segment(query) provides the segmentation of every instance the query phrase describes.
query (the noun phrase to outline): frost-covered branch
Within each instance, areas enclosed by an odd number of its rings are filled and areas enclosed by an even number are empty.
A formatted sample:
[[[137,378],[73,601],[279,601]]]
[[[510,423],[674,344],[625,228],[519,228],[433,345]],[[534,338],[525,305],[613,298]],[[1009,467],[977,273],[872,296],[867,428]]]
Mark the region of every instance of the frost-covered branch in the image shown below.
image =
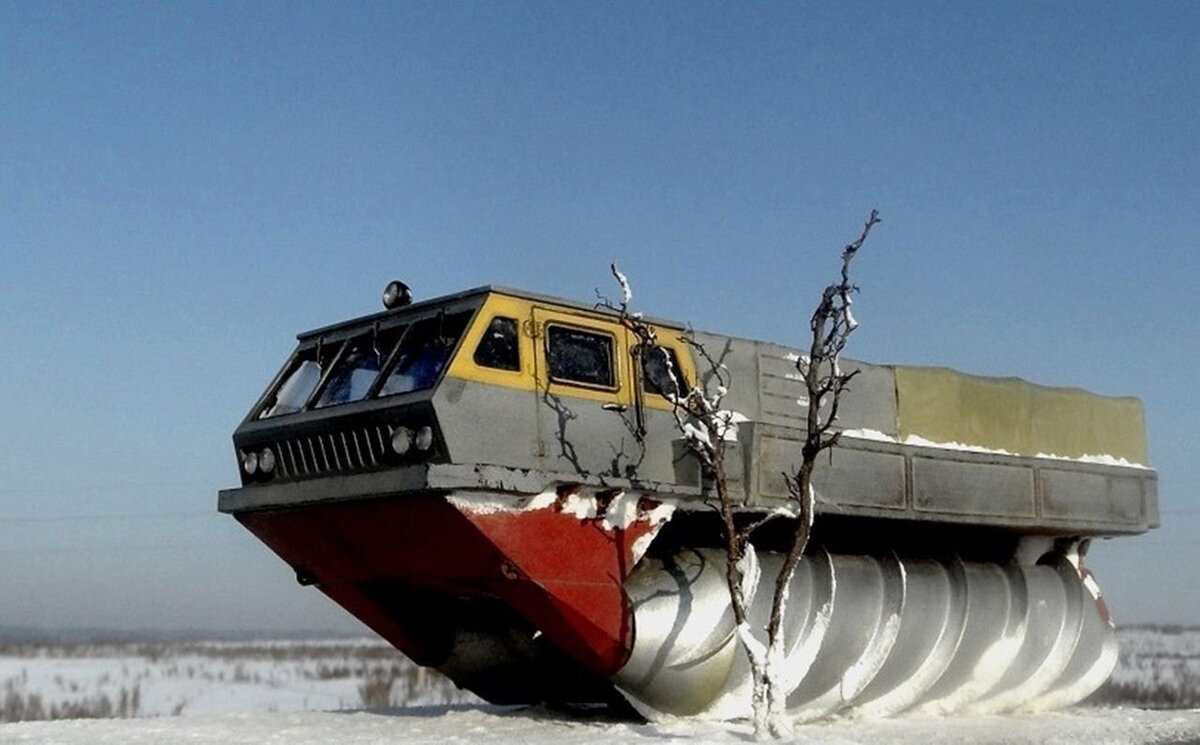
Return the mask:
[[[750,513],[729,491],[725,470],[727,437],[734,424],[732,413],[721,408],[732,382],[727,368],[689,332],[682,337],[705,372],[686,392],[668,354],[658,345],[655,329],[629,308],[633,293],[628,279],[613,263],[611,270],[620,290],[621,303],[614,304],[600,296],[605,307],[617,313],[622,325],[639,340],[634,352],[635,379],[640,381],[644,354],[662,354],[671,388],[663,393],[670,402],[678,430],[705,470],[723,526],[726,558],[726,579],[738,637],[750,663],[753,691],[753,717],[756,737],[784,737],[791,734],[786,718],[786,698],[797,672],[786,670],[787,645],[782,632],[790,582],[812,532],[816,501],[811,478],[817,455],[836,445],[841,433],[835,429],[843,393],[859,371],[843,372],[839,356],[858,324],[851,310],[853,294],[859,290],[850,280],[851,263],[880,219],[873,209],[858,238],[843,248],[840,281],[825,288],[810,321],[809,353],[796,359],[796,368],[807,392],[806,428],[798,472],[784,475],[790,495],[789,502],[770,511]],[[794,520],[795,528],[785,559],[775,579],[771,613],[764,641],[749,621],[748,598],[753,597],[762,573],[751,537],[760,528],[779,517]]]
[[[731,383],[729,371],[695,336],[691,329],[680,338],[693,352],[699,364],[707,368],[686,391],[667,354],[658,344],[655,329],[628,308],[632,292],[628,279],[614,263],[611,272],[620,289],[622,301],[618,305],[602,299],[604,307],[616,312],[622,325],[637,337],[638,343],[635,353],[635,378],[640,379],[640,367],[646,354],[663,354],[672,388],[663,393],[671,404],[677,428],[689,448],[696,454],[716,495],[716,505],[724,527],[728,560],[726,577],[730,592],[736,623],[741,626],[748,622],[748,610],[745,569],[752,530],[781,514],[773,513],[749,523],[739,525],[738,515],[741,507],[728,490],[725,465],[728,436],[734,424],[733,413],[721,408]]]
[[[779,641],[786,608],[787,590],[796,566],[808,544],[815,516],[815,494],[812,484],[812,477],[818,455],[839,443],[840,431],[833,431],[840,412],[841,397],[859,371],[843,372],[839,357],[858,324],[852,312],[853,296],[859,288],[851,282],[851,262],[865,243],[874,227],[881,221],[877,210],[872,210],[858,237],[842,249],[840,281],[825,288],[810,320],[810,341],[808,355],[797,360],[796,368],[804,382],[808,397],[805,438],[801,451],[801,462],[797,472],[787,479],[789,493],[798,513],[797,527],[787,554],[776,578],[774,599],[767,631],[769,642]],[[774,678],[768,673],[769,682]]]

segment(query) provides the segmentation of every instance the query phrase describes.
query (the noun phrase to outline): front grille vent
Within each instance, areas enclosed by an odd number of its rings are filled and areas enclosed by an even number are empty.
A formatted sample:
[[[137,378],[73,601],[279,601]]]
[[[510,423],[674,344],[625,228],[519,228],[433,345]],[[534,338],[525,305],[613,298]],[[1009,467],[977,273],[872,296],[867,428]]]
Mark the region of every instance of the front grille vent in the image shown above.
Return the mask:
[[[382,424],[284,440],[274,443],[269,446],[276,456],[279,469],[278,477],[285,479],[316,476],[333,473],[369,470],[384,465],[384,457],[394,429],[391,425]]]

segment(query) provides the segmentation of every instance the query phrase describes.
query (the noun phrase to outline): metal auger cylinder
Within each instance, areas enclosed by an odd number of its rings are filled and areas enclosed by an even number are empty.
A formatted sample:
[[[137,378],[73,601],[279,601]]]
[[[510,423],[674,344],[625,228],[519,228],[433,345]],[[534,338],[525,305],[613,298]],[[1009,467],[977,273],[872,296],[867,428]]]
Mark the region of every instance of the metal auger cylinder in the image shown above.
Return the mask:
[[[1106,679],[1116,659],[1115,636],[1093,585],[1065,557],[1047,565],[1027,566],[820,554],[802,560],[792,580],[785,624],[784,669],[775,679],[786,688],[788,711],[799,719],[813,719],[839,712],[855,716],[890,715],[912,709],[941,713],[964,711],[997,712],[1068,705],[1086,697]],[[643,562],[626,585],[634,607],[635,644],[628,663],[612,680],[645,716],[688,715],[725,719],[751,714],[751,673],[734,626],[724,575],[725,555],[714,549],[692,549],[667,559]],[[751,626],[764,628],[771,604],[770,591],[782,557],[764,553],[760,586],[749,594]]]

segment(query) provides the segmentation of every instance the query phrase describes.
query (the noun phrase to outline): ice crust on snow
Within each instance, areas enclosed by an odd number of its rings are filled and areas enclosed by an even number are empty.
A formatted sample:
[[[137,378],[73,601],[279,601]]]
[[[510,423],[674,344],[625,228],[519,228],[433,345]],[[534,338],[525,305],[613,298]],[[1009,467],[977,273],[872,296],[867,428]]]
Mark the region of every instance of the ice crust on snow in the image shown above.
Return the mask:
[[[842,436],[848,438],[958,451],[1014,456],[1018,455],[1006,450],[954,442],[939,442],[930,440],[917,435],[908,435],[902,440],[875,429],[849,429],[841,431]],[[1043,453],[1039,453],[1032,457],[1040,459],[1058,460],[1145,469],[1149,467],[1139,463],[1135,463],[1123,458],[1105,454],[1091,454],[1075,457]]]

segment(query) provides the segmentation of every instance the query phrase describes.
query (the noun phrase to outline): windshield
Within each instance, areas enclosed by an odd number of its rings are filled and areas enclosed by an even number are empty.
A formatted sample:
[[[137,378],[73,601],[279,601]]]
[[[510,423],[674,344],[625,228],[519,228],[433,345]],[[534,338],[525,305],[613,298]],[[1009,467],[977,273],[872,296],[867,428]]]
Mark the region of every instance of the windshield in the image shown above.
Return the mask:
[[[324,370],[336,356],[337,347],[320,345],[299,352],[289,370],[285,375],[274,396],[269,399],[260,414],[260,418],[267,418],[294,413],[302,410],[321,380]]]
[[[396,340],[396,334],[373,333],[349,340],[345,351],[336,364],[314,407],[319,408],[362,400],[368,393]]]
[[[379,392],[379,397],[423,390],[433,386],[445,368],[471,314],[465,312],[452,315],[442,315],[417,322],[410,327],[398,346],[393,367]]]
[[[378,387],[377,396],[386,396],[425,390],[432,387],[445,369],[473,311],[464,311],[452,314],[440,314],[408,324],[381,330],[373,328],[343,343],[320,344],[299,350],[275,391],[258,414],[259,418],[269,418],[303,411],[315,395],[311,408],[318,409],[364,400]],[[379,383],[380,370],[385,370],[386,379]]]

